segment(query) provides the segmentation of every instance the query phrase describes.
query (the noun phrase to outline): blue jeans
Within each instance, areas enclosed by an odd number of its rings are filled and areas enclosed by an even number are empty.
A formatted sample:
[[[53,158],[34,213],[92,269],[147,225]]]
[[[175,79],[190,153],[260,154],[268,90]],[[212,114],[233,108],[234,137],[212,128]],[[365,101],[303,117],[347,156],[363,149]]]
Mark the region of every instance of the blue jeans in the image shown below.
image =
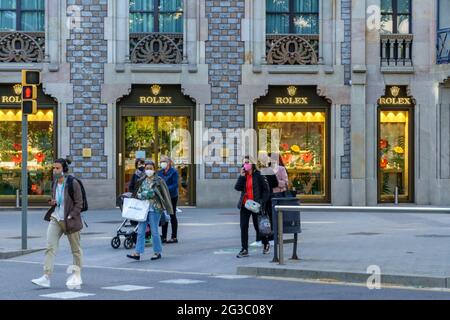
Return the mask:
[[[136,247],[136,253],[143,254],[145,249],[145,236],[147,224],[151,225],[150,226],[152,238],[152,244],[154,253],[160,254],[162,251],[162,246],[161,239],[159,233],[159,224],[161,217],[161,213],[154,211],[149,211],[147,221],[139,223],[138,228],[138,233]]]

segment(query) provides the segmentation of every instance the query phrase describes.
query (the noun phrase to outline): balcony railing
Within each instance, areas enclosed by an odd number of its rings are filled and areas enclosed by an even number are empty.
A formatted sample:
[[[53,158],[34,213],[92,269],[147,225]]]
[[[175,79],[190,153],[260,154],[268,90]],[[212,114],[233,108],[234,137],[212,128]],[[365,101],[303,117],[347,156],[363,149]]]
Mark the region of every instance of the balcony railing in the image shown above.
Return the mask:
[[[437,63],[439,64],[443,64],[450,63],[450,28],[446,29],[443,29],[438,31],[437,38]]]
[[[41,32],[28,32],[12,31],[10,32],[0,32],[0,63],[38,63],[43,62],[45,55],[45,33]]]
[[[136,64],[181,64],[183,61],[183,33],[134,33],[130,35],[130,62]]]
[[[277,34],[275,35],[267,35],[266,40],[266,56],[267,64],[274,65],[314,65],[318,64],[319,50],[319,35],[297,35],[293,34],[283,35]]]
[[[412,57],[413,35],[411,34],[381,34],[381,67],[412,67],[413,65]]]

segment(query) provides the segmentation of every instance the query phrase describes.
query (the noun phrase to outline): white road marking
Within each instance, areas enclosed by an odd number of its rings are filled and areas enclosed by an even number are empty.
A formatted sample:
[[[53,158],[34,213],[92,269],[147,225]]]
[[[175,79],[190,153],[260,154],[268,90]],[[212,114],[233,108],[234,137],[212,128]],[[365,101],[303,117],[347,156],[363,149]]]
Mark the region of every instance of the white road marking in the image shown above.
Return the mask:
[[[336,224],[336,222],[328,221],[304,221],[300,223],[304,224]]]
[[[46,298],[61,299],[67,300],[68,299],[74,299],[87,297],[91,296],[95,296],[95,294],[85,293],[79,292],[68,291],[64,292],[50,294],[42,295],[39,296]]]
[[[219,279],[232,280],[245,279],[250,278],[249,276],[239,275],[220,275],[216,276],[212,276],[209,278],[215,278]]]
[[[173,284],[184,285],[193,284],[204,283],[205,281],[196,280],[184,279],[175,279],[173,280],[168,280],[160,281],[160,283]]]
[[[136,272],[157,273],[178,274],[187,275],[210,276],[215,275],[219,275],[211,272],[210,273],[202,272],[193,272],[181,271],[171,270],[163,269],[165,270],[157,269],[151,269],[129,268],[112,267],[102,266],[84,265],[83,268],[85,269],[89,268],[94,269],[100,269],[118,271],[131,271]],[[4,262],[7,263],[17,263],[28,264],[43,265],[42,262],[27,261],[9,260],[0,260],[0,263]],[[55,266],[61,266],[66,267],[71,264],[55,264]]]
[[[149,287],[130,285],[120,285],[118,286],[106,287],[102,287],[102,289],[107,290],[112,290],[128,292],[134,291],[145,290],[153,289],[153,287]]]

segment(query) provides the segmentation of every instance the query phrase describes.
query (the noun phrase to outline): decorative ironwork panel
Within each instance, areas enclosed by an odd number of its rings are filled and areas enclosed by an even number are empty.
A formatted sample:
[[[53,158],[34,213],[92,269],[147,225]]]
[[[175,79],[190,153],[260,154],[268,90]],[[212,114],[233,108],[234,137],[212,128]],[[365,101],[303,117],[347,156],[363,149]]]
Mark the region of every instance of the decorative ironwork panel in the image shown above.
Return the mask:
[[[266,38],[266,49],[267,63],[274,65],[314,65],[318,64],[319,46],[319,35],[268,35]]]
[[[34,63],[43,62],[45,55],[45,33],[41,33],[29,32],[25,33],[23,32],[15,31],[13,32],[0,32],[0,63],[10,62],[15,63]]]
[[[140,64],[181,64],[183,60],[183,34],[151,33],[135,33],[130,35],[130,57],[131,63]]]
[[[448,29],[443,29],[438,31],[437,38],[437,63],[440,64],[450,63],[450,28]]]
[[[386,67],[409,67],[413,66],[412,56],[413,40],[413,34],[381,34],[381,66]]]

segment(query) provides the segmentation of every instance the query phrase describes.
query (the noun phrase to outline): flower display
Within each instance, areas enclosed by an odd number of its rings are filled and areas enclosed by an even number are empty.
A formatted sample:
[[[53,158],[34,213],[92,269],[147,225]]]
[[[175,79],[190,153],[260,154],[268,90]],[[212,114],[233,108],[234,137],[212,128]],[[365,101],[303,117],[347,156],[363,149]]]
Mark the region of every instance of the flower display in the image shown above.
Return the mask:
[[[22,156],[19,154],[17,154],[12,157],[12,161],[17,165],[21,163],[22,161]]]
[[[286,143],[285,143],[281,144],[281,146],[282,150],[286,152],[287,151],[289,150],[289,145]]]
[[[306,153],[302,155],[302,159],[305,163],[309,163],[313,160],[313,156],[311,152],[307,152],[309,153]]]
[[[383,169],[385,169],[387,166],[389,162],[388,161],[386,158],[382,158],[384,159],[381,159],[380,163],[380,167]]]
[[[293,145],[291,148],[292,151],[296,153],[300,153],[300,147],[297,145]]]
[[[42,163],[45,159],[45,155],[41,152],[38,152],[34,157],[37,161],[38,163]]]
[[[287,165],[288,164],[292,161],[293,155],[290,153],[286,153],[281,156],[282,158],[283,163]]]
[[[394,148],[394,151],[398,154],[402,154],[404,153],[404,149],[402,147],[398,146]]]
[[[13,149],[14,147],[15,151],[20,151],[22,149],[22,145],[20,144],[15,143],[14,145],[13,143]]]
[[[387,149],[389,146],[388,141],[385,139],[381,139],[380,142],[380,149]]]

